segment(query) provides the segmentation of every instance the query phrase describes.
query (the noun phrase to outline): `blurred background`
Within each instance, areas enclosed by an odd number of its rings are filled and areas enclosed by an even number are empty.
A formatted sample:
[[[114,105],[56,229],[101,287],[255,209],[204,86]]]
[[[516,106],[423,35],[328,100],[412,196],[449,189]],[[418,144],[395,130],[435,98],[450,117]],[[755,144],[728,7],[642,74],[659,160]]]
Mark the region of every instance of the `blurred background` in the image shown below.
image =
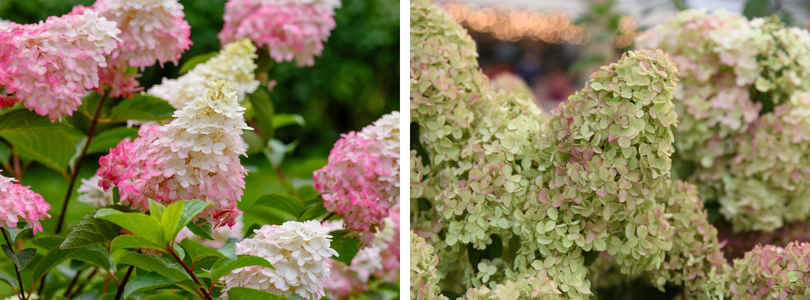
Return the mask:
[[[398,0],[342,0],[342,7],[337,9],[335,17],[337,25],[324,45],[323,56],[315,57],[315,66],[299,68],[292,62],[275,64],[268,77],[278,82],[270,93],[276,114],[295,114],[303,117],[303,125],[292,125],[277,131],[274,137],[287,145],[298,145],[289,150],[281,164],[288,180],[296,187],[311,185],[312,172],[326,164],[330,150],[342,133],[359,130],[386,114],[399,109],[399,37],[400,15]],[[218,51],[221,47],[217,35],[222,28],[225,0],[180,0],[191,29],[192,47],[182,55],[178,65],[153,66],[144,70],[140,82],[146,89],[160,82],[163,77],[176,78],[181,65],[194,56]],[[289,218],[252,205],[258,196],[270,192],[286,193],[274,167],[262,152],[256,152],[243,159],[243,164],[250,172],[246,179],[247,185],[240,207],[245,212],[246,229],[253,224],[279,224]],[[70,12],[74,5],[91,5],[95,0],[0,0],[0,18],[23,24],[33,23]],[[60,174],[35,162],[27,162],[21,183],[41,193],[52,206],[51,215],[57,217],[69,182]],[[67,226],[72,226],[93,208],[83,203],[71,200],[66,221]],[[89,155],[78,178],[89,178],[98,168],[98,155]],[[90,121],[79,114],[66,120],[80,129]],[[56,217],[42,221],[46,232],[52,232]]]
[[[617,60],[623,52],[632,49],[634,38],[638,33],[667,19],[679,11],[686,9],[724,10],[752,17],[776,15],[789,26],[805,27],[810,19],[810,0],[754,0],[746,1],[724,0],[713,1],[705,0],[570,0],[564,1],[542,0],[437,0],[454,19],[465,27],[477,43],[481,68],[494,82],[509,82],[508,75],[518,76],[526,82],[531,92],[544,111],[548,111],[584,85],[589,75],[601,66]]]

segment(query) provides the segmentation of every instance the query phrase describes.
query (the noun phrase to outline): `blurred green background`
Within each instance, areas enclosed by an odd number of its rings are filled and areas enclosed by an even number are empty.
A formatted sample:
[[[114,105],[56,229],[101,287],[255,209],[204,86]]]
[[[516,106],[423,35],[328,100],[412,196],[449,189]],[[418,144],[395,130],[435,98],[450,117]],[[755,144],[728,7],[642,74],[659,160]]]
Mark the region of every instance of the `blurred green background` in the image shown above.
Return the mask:
[[[399,107],[398,63],[399,53],[399,0],[344,0],[334,15],[337,25],[326,43],[321,57],[315,57],[315,66],[299,68],[292,62],[275,64],[269,77],[278,82],[271,94],[276,114],[297,114],[303,116],[306,124],[302,126],[289,126],[277,131],[274,137],[287,144],[298,141],[298,147],[284,159],[282,166],[289,181],[298,186],[311,179],[312,172],[325,164],[329,152],[341,133],[358,130]],[[140,79],[141,85],[147,89],[160,82],[163,77],[176,78],[183,63],[194,56],[220,50],[220,44],[217,36],[223,25],[224,0],[181,0],[187,20],[191,26],[192,48],[183,54],[178,65],[153,66],[146,69]],[[93,0],[0,0],[0,18],[20,23],[32,23],[69,12],[74,5],[92,6]],[[22,182],[43,195],[53,208],[48,212],[54,217],[43,222],[46,232],[52,232],[67,188],[67,180],[57,173],[35,162],[25,165]],[[276,172],[261,152],[242,160],[249,172],[245,194],[239,206],[244,209],[260,195],[269,192],[285,192]],[[273,223],[283,221],[284,216],[276,216],[252,207],[246,216],[246,227],[253,223]],[[70,227],[93,208],[71,199],[66,224]],[[79,178],[88,178],[98,169],[98,155],[91,155],[86,159]],[[81,130],[83,120],[70,119]]]

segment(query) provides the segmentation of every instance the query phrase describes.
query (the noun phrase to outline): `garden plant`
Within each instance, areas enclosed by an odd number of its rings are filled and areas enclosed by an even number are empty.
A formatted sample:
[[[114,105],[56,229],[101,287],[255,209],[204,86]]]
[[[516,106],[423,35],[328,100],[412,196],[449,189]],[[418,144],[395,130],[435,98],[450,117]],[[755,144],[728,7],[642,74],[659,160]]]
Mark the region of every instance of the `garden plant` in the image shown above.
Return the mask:
[[[803,29],[787,28],[775,18],[747,18],[725,12],[685,11],[638,37],[636,50],[625,52],[620,59],[593,72],[585,86],[551,112],[543,112],[524,93],[494,88],[478,68],[476,45],[464,29],[431,0],[411,1],[410,92],[411,122],[411,293],[411,299],[604,299],[599,290],[641,282],[672,294],[655,296],[683,299],[805,299],[810,296],[810,243],[800,235],[808,218],[808,107],[810,33]],[[729,244],[745,248],[737,257],[725,251]],[[744,240],[765,235],[752,245]]]
[[[305,118],[312,112],[289,109],[295,106],[270,97],[291,94],[297,80],[322,83],[329,80],[301,76],[324,73],[301,71],[343,59],[329,47],[330,37],[347,40],[340,25],[353,13],[364,18],[392,17],[399,12],[365,15],[364,7],[385,12],[395,5],[382,1],[363,2],[331,0],[232,0],[220,4],[222,26],[212,34],[219,42],[217,51],[187,57],[195,38],[184,5],[176,0],[99,0],[70,7],[63,13],[35,23],[0,21],[0,220],[4,258],[0,263],[0,296],[13,299],[399,299],[399,114],[385,101],[386,90],[376,90],[374,110],[357,110],[361,123],[334,129]],[[367,49],[353,54],[360,55],[393,47],[361,40]],[[174,76],[145,81],[161,69],[177,71]],[[306,129],[328,134],[289,140]],[[384,53],[374,62],[383,65],[397,53]],[[368,96],[364,89],[369,83],[357,85],[359,96]],[[394,18],[370,24],[398,23]],[[200,14],[198,6],[189,15]]]

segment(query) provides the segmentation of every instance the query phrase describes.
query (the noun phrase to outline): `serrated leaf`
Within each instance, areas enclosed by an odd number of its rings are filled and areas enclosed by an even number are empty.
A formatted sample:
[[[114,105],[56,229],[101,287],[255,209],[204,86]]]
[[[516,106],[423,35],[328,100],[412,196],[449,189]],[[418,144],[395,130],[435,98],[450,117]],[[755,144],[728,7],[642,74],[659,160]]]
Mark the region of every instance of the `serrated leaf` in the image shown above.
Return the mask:
[[[77,225],[72,228],[64,242],[60,245],[60,249],[80,248],[104,243],[111,241],[121,234],[121,227],[109,221],[93,217],[98,210],[98,208],[85,215],[81,221]]]
[[[206,257],[223,257],[224,255],[217,251],[202,244],[187,238],[185,238],[179,243],[188,254],[193,261]]]
[[[286,126],[291,125],[296,125],[304,126],[306,123],[304,119],[301,115],[293,114],[276,114],[273,118],[273,128],[276,129]]]
[[[114,252],[120,249],[139,248],[145,248],[152,249],[164,252],[163,247],[142,237],[137,236],[125,235],[121,235],[113,240],[110,248],[110,252]]]
[[[106,220],[116,224],[126,229],[135,234],[158,244],[163,245],[164,241],[164,232],[162,227],[158,220],[152,217],[138,213],[125,213],[115,210],[106,208],[102,208],[95,214],[95,218]]]
[[[82,248],[75,252],[71,258],[85,262],[96,266],[103,269],[108,270],[112,267],[112,263],[111,258],[108,252],[104,249],[97,245],[94,245],[86,248]]]
[[[110,149],[115,147],[124,139],[128,137],[132,140],[138,137],[138,128],[132,127],[123,127],[123,126],[104,131],[94,136],[94,137],[87,151],[87,154],[102,153],[107,153]]]
[[[272,101],[265,87],[260,86],[251,94],[247,96],[254,109],[255,114],[253,121],[255,121],[263,135],[263,140],[265,143],[271,140],[274,135],[274,125],[273,127],[274,110]]]
[[[191,70],[199,64],[203,63],[215,56],[220,52],[217,51],[201,54],[193,57],[186,61],[181,67],[179,74],[184,74]]]
[[[26,225],[22,228],[21,229],[13,228],[6,226],[4,227],[5,229],[8,233],[12,244],[16,242],[17,238],[21,235],[26,233],[27,232],[31,231],[31,228]]]
[[[236,251],[236,245],[232,243],[230,243],[225,245],[219,249],[217,251],[221,253],[226,257],[232,259],[230,260],[235,260],[236,258],[235,249]]]
[[[81,132],[71,127],[65,122],[51,122],[47,117],[38,115],[34,112],[23,109],[19,109],[0,115],[0,136],[14,146],[21,156],[28,157],[44,165],[61,173],[66,176],[66,169],[70,159],[76,151],[75,146],[83,136]]]
[[[33,259],[37,253],[36,249],[32,248],[24,249],[15,253],[12,250],[12,249],[5,245],[0,245],[5,255],[14,262],[14,263],[20,271],[24,269]]]
[[[64,260],[76,253],[79,249],[67,249],[61,250],[57,248],[61,241],[58,242],[34,267],[32,274],[33,281],[37,281],[48,272],[52,268],[60,263]]]
[[[227,292],[229,299],[256,299],[279,300],[285,300],[288,298],[273,294],[260,290],[253,289],[244,287],[231,287]]]
[[[117,121],[134,120],[167,120],[172,119],[175,109],[165,100],[149,95],[137,93],[130,98],[124,100],[111,109],[110,119]]]
[[[182,281],[185,280],[191,280],[191,278],[182,268],[178,263],[163,257],[152,256],[133,252],[127,252],[118,259],[117,263],[131,265],[142,269],[148,272],[156,272],[164,276]]]
[[[145,275],[135,278],[129,281],[125,287],[124,292],[124,298],[129,297],[131,294],[173,285],[181,282],[181,280],[170,278],[163,276],[156,272],[150,272]]]
[[[213,234],[213,230],[211,225],[207,223],[201,225],[193,222],[191,222],[186,225],[189,230],[196,235],[208,240],[214,240]]]
[[[214,264],[210,272],[210,277],[212,281],[218,281],[223,276],[235,269],[251,266],[259,266],[271,268],[275,269],[270,262],[261,257],[249,255],[237,255],[235,260],[228,257],[223,257]]]
[[[149,215],[153,217],[158,220],[162,220],[162,215],[164,211],[166,208],[163,204],[153,201],[155,200],[149,199],[149,209],[150,207]]]
[[[260,196],[253,205],[259,205],[269,207],[273,209],[276,209],[289,214],[293,217],[299,216],[304,209],[304,205],[302,200],[295,196],[276,193],[269,193]]]
[[[338,230],[330,233],[332,236],[332,240],[330,246],[338,253],[338,257],[334,257],[334,259],[343,262],[347,265],[351,265],[351,262],[355,255],[358,253],[360,241],[354,238],[347,237],[349,231],[343,230]]]

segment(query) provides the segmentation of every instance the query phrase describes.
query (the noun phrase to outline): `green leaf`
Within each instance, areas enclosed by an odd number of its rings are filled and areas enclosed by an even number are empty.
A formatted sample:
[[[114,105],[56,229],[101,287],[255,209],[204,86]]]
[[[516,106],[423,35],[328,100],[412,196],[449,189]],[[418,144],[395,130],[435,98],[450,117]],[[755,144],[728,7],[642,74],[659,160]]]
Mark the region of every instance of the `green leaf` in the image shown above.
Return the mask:
[[[191,258],[194,262],[195,261],[204,257],[223,257],[224,255],[217,251],[202,244],[187,238],[185,238],[180,242],[180,246],[182,246]]]
[[[87,151],[87,154],[102,153],[106,154],[111,148],[115,148],[122,140],[128,137],[132,140],[138,137],[138,128],[132,127],[130,128],[121,126],[101,132],[94,137]]]
[[[0,272],[0,281],[3,281],[10,285],[12,288],[16,289],[18,288],[17,285],[18,284],[16,279],[8,275],[3,272]]]
[[[314,205],[305,210],[298,219],[299,221],[303,221],[316,219],[320,219],[326,216],[328,213],[322,203],[322,199],[320,205]]]
[[[49,270],[77,252],[80,249],[71,249],[59,250],[55,245],[34,267],[32,275],[32,281],[36,281],[46,274]],[[56,245],[59,246],[58,242]]]
[[[184,74],[193,69],[197,65],[205,62],[219,53],[218,51],[202,54],[193,57],[186,61],[181,67],[179,74]]]
[[[176,224],[173,235],[169,240],[173,240],[180,231],[185,227],[202,211],[213,204],[198,200],[189,200],[187,201],[183,201],[184,205],[183,204],[181,214]]]
[[[236,245],[232,243],[225,245],[219,249],[217,251],[221,253],[226,257],[232,260],[236,260],[236,255],[235,253]]]
[[[103,248],[97,245],[94,245],[89,247],[79,249],[71,258],[85,262],[106,270],[110,270],[112,266],[111,258],[108,252]]]
[[[180,264],[167,258],[147,255],[133,252],[127,252],[118,259],[117,263],[122,264],[132,265],[142,269],[148,272],[156,272],[164,276],[182,281],[191,279]]]
[[[3,251],[7,257],[11,259],[20,271],[24,269],[32,260],[35,256],[37,251],[33,248],[24,249],[15,253],[12,250],[12,249],[5,245],[1,245]]]
[[[124,290],[124,298],[129,297],[131,294],[173,285],[182,281],[180,280],[170,278],[163,276],[156,272],[151,272],[143,276],[138,277],[129,281],[126,286]]]
[[[114,252],[120,249],[131,248],[146,248],[151,249],[158,250],[162,252],[166,252],[161,245],[157,244],[139,236],[121,235],[113,240],[110,248],[110,252]]]
[[[749,20],[758,17],[763,17],[769,14],[769,8],[770,0],[748,0],[745,4],[742,14],[748,18]]]
[[[141,300],[187,300],[188,298],[179,295],[177,294],[163,293],[161,294],[144,296]]]
[[[269,193],[261,196],[253,203],[256,205],[260,205],[269,207],[275,209],[280,210],[289,214],[294,217],[299,216],[304,209],[304,205],[302,200],[295,196],[291,195],[287,195],[276,193]]]
[[[304,126],[306,123],[304,119],[301,115],[293,114],[278,114],[274,115],[272,124],[274,129],[278,129],[278,128],[290,125],[296,125]]]
[[[227,292],[229,299],[255,299],[278,300],[287,300],[287,298],[285,297],[273,294],[260,290],[243,287],[231,287]]]
[[[179,201],[166,207],[166,209],[162,212],[161,217],[154,216],[159,219],[164,231],[164,241],[173,241],[177,231],[175,229],[179,221],[183,208],[185,204],[185,201]]]
[[[11,144],[21,156],[30,158],[67,176],[66,169],[70,159],[76,151],[75,146],[83,136],[81,132],[71,127],[65,122],[52,122],[46,117],[40,116],[33,112],[25,109],[19,109],[0,115],[0,136]]]
[[[135,120],[167,120],[172,119],[175,109],[165,100],[153,96],[137,93],[130,98],[124,100],[116,106],[112,108],[110,119],[118,121]]]
[[[355,255],[358,253],[360,241],[354,238],[347,237],[349,231],[343,230],[334,231],[329,234],[333,236],[330,246],[338,253],[338,257],[334,257],[334,259],[343,262],[347,265],[351,265],[351,262]]]
[[[150,215],[158,220],[162,220],[162,215],[166,208],[163,204],[153,201],[155,200],[149,199],[149,204],[150,212],[149,210]]]
[[[249,255],[237,255],[235,260],[228,257],[223,257],[214,264],[210,272],[210,277],[212,281],[218,281],[223,276],[230,273],[234,269],[252,266],[260,266],[274,269],[271,263],[265,259],[261,257]]]
[[[274,135],[274,125],[273,121],[274,115],[274,110],[272,101],[265,87],[261,86],[254,91],[254,93],[249,95],[248,98],[254,108],[255,115],[253,121],[255,121],[263,135],[264,142],[270,141]]]
[[[16,242],[17,238],[21,235],[25,234],[27,232],[31,231],[31,228],[26,225],[22,228],[21,229],[13,228],[6,226],[4,227],[8,233],[12,244]]]
[[[196,235],[208,240],[214,240],[213,234],[213,230],[211,225],[207,223],[200,225],[193,222],[188,222],[187,227],[192,233],[196,234]]]
[[[289,144],[285,144],[279,140],[273,139],[268,142],[268,149],[263,150],[263,152],[268,160],[269,160],[272,166],[280,166],[284,159],[287,154],[292,153],[299,143],[300,141],[296,140]]]
[[[60,245],[60,249],[80,248],[105,243],[111,241],[121,234],[121,227],[111,222],[102,219],[98,219],[93,216],[99,210],[97,209],[85,215],[81,221],[77,225],[72,228],[64,242]]]
[[[163,245],[165,241],[164,238],[164,232],[162,227],[158,220],[153,217],[137,213],[123,213],[116,210],[105,208],[101,208],[95,215],[95,217],[112,222],[126,229],[135,234],[158,244]]]

